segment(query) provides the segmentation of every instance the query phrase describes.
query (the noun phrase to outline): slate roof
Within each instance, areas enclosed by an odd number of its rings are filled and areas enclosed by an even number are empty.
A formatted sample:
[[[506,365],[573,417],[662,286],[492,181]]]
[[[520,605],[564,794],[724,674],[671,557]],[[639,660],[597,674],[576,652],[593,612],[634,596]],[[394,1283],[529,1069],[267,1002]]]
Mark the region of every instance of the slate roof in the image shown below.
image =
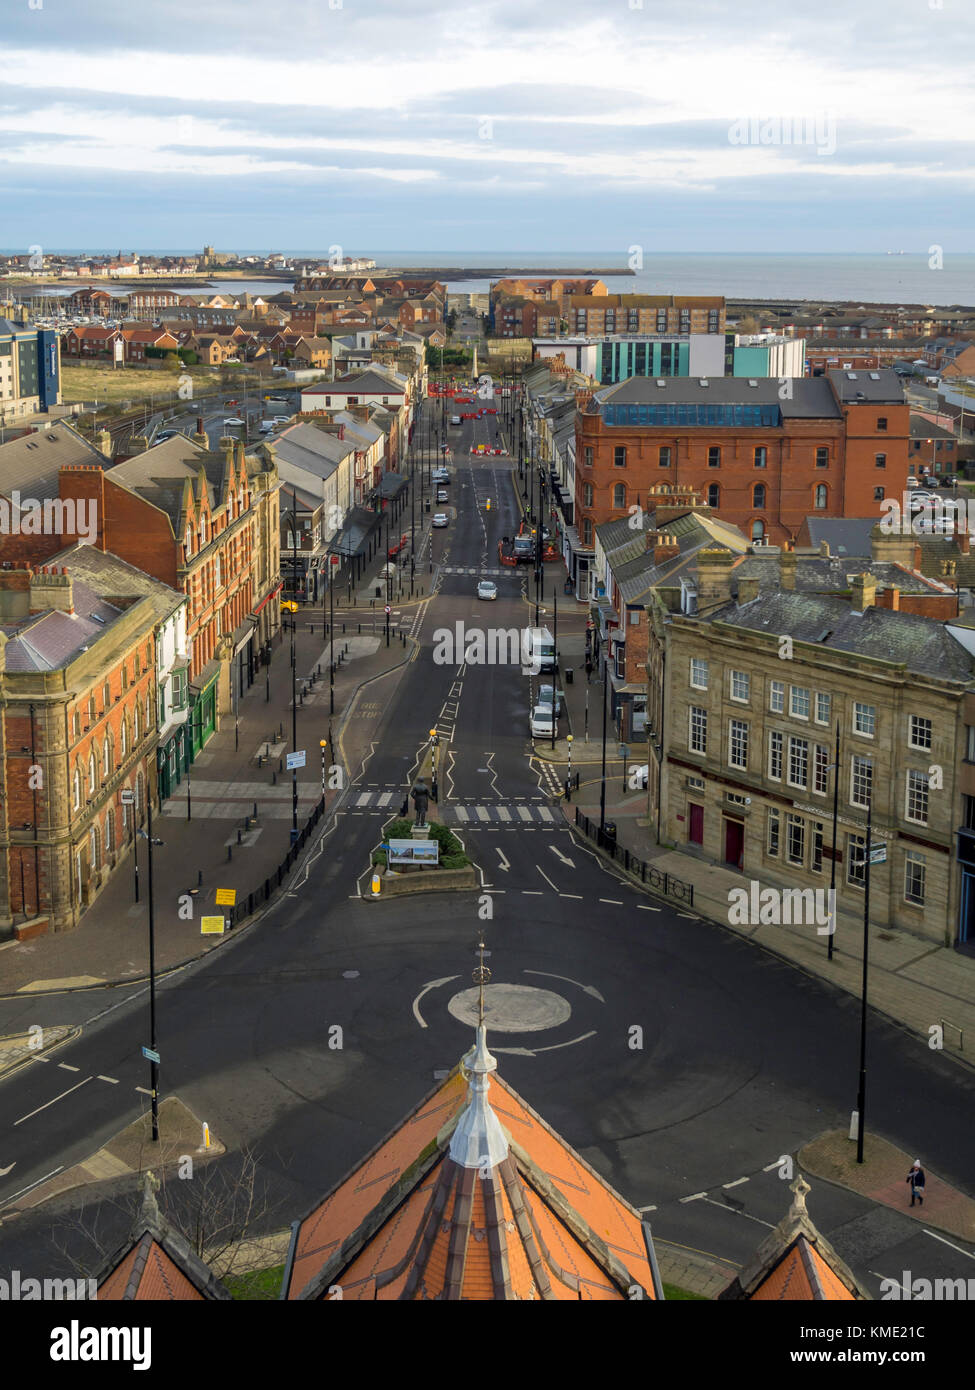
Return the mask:
[[[355,452],[356,446],[352,440],[340,440],[336,434],[330,434],[309,423],[297,423],[287,427],[273,437],[272,446],[278,463],[301,470],[324,481],[334,474],[342,461]]]
[[[775,405],[780,407],[783,418],[841,419],[841,412],[825,377],[793,379],[793,398],[782,400],[779,395],[779,384],[777,378],[752,378],[757,384],[751,387],[747,378],[710,377],[702,387],[700,378],[672,377],[658,379],[650,377],[633,377],[594,392],[590,410],[607,405],[711,404]]]
[[[61,423],[54,427],[12,439],[0,445],[0,492],[9,497],[14,490],[19,491],[23,499],[47,500],[59,497],[58,471],[68,464],[103,465],[107,462],[102,453],[68,425]]]
[[[110,602],[113,598],[122,597],[150,600],[160,622],[164,621],[187,602],[187,596],[111,553],[102,551],[93,546],[77,542],[52,557],[48,564],[65,567],[73,581],[73,591],[76,606],[80,578],[86,589]]]
[[[66,666],[85,648],[101,638],[114,620],[120,616],[124,609],[107,602],[82,580],[75,580],[70,569],[69,576],[72,580],[73,614],[50,610],[0,624],[0,629],[8,639],[5,649],[5,665],[8,672],[52,671]]]
[[[822,517],[811,515],[805,518],[803,529],[808,533],[810,545],[818,548],[822,540],[827,541],[831,554],[839,556],[846,555],[868,557],[871,553],[870,534],[876,523],[876,518],[855,519]]]
[[[975,677],[975,662],[938,620],[874,607],[858,615],[843,598],[785,591],[765,594],[742,606],[727,603],[701,620],[705,622],[718,622],[740,630],[791,636],[795,641],[816,644],[827,650],[842,651],[869,658],[904,665],[908,670],[926,676],[967,683]]]

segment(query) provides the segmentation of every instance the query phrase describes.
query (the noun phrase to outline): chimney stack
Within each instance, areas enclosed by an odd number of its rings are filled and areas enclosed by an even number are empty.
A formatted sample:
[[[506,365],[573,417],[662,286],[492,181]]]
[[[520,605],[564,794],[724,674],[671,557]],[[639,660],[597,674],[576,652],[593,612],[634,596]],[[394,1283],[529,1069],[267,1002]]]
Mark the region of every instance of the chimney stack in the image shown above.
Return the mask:
[[[731,569],[735,562],[730,550],[720,548],[700,550],[697,559],[698,582],[698,613],[729,603],[731,597],[730,584]]]
[[[862,614],[871,606],[875,606],[876,596],[876,579],[870,574],[866,572],[853,576],[851,591],[851,606],[853,611]]]
[[[738,605],[742,606],[753,601],[758,597],[760,580],[757,576],[744,576],[739,579],[737,599]]]
[[[73,594],[73,585],[63,565],[60,570],[56,567],[43,567],[32,571],[30,581],[29,614],[41,613],[52,609],[70,615],[74,615]]]
[[[794,550],[783,550],[780,555],[780,583],[783,590],[794,591],[796,586],[796,578],[797,558]]]
[[[664,532],[659,535],[653,548],[655,566],[678,557],[680,553],[679,546],[674,536]]]
[[[104,457],[111,460],[113,456],[112,441],[109,431],[103,429],[99,431],[96,437],[97,447]]]
[[[825,539],[821,539],[819,546],[819,554],[821,558],[831,558],[829,543]]]
[[[870,535],[870,552],[872,560],[876,563],[885,563],[900,564],[910,569],[915,568],[915,549],[918,541],[913,533],[903,534],[885,531],[879,523],[872,528]]]

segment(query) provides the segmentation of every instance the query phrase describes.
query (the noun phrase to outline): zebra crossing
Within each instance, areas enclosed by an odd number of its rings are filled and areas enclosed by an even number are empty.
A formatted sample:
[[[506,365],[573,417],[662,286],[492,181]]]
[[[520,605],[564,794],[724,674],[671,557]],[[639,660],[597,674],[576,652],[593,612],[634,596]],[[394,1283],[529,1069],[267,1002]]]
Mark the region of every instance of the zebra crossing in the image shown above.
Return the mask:
[[[563,824],[562,818],[547,805],[535,803],[480,803],[468,802],[443,804],[436,807],[436,818],[459,828],[493,830],[527,828],[555,829]],[[405,791],[358,791],[353,788],[344,810],[352,814],[371,814],[382,812],[392,815],[400,809]]]
[[[497,577],[511,574],[511,570],[500,567],[475,567],[453,566],[441,566],[441,573],[447,575],[462,575],[488,577]]]

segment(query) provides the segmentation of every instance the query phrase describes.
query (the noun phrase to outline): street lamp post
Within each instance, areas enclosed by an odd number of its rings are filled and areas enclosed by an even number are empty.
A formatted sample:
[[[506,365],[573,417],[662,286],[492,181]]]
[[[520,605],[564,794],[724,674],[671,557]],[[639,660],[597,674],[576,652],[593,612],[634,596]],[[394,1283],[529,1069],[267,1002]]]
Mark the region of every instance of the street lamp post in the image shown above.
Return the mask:
[[[159,1141],[158,1095],[158,1075],[156,1021],[155,951],[154,924],[153,857],[153,845],[162,845],[163,841],[154,838],[152,834],[152,801],[150,792],[147,798],[147,831],[138,831],[148,842],[148,908],[149,942],[150,1006],[150,1083],[152,1126],[152,1138],[155,1143]]]
[[[559,669],[557,635],[558,630],[557,623],[557,588],[553,585],[553,621],[554,633],[553,638],[554,658],[554,665],[552,695],[552,727],[551,746],[554,752],[555,742],[557,711],[558,679]]]
[[[606,749],[607,727],[607,702],[608,664],[604,659],[603,668],[603,712],[602,745],[601,785],[600,796],[600,817],[599,840],[602,846],[605,821],[606,780]]]
[[[326,756],[327,740],[320,740],[321,758],[321,794],[324,802],[326,787]]]
[[[571,801],[572,767],[571,769],[573,735],[567,735],[568,758],[566,793],[567,800]]]
[[[334,714],[334,687],[335,645],[334,602],[334,571],[331,554],[329,560],[329,592],[330,614],[329,679],[329,692],[330,716]]]
[[[835,730],[834,781],[831,872],[830,879],[830,917],[828,939],[828,960],[833,960],[833,948],[836,925],[835,893],[838,826],[838,797],[840,770],[840,724],[838,719]]]
[[[869,925],[870,874],[871,869],[872,799],[872,780],[868,797],[865,857],[863,948],[860,1035],[860,1057],[857,1102],[858,1125],[857,1144],[857,1163],[861,1165],[864,1161],[866,1068],[866,1035],[867,1013]]]
[[[629,756],[629,748],[627,744],[621,742],[619,746],[619,755],[623,762],[623,779],[622,786],[624,794],[627,788],[626,785],[627,761]]]

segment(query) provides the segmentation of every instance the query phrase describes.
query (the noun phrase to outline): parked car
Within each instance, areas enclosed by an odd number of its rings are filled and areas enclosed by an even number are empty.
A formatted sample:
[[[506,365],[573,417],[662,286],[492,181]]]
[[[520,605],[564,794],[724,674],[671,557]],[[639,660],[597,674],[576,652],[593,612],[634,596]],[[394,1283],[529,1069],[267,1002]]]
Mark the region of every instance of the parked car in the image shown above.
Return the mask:
[[[538,705],[532,710],[530,718],[530,732],[532,737],[551,737],[553,730],[553,722],[551,704],[547,705]]]
[[[553,701],[553,686],[549,684],[539,686],[537,703],[551,708]],[[556,709],[557,716],[565,713],[564,690],[556,687],[555,691]]]
[[[477,598],[483,600],[497,600],[497,587],[492,581],[483,580],[478,583],[477,590]]]
[[[941,478],[940,485],[943,488],[952,488],[957,485],[957,477],[954,475],[947,475]]]
[[[229,417],[224,419],[223,423],[223,427],[226,428],[243,427],[245,423],[244,420],[237,417]]]
[[[452,415],[449,423],[453,426],[461,426],[461,417],[458,415]]]
[[[167,430],[159,433],[156,437],[155,442],[160,443],[164,442],[177,436],[180,431],[174,430]]]
[[[447,484],[451,481],[447,468],[439,467],[432,470],[431,477],[433,482],[439,484]]]
[[[446,513],[438,512],[432,517],[432,526],[436,528],[443,528],[449,526],[449,519]]]
[[[445,503],[449,501],[449,495],[445,488],[438,488],[436,496],[436,501],[439,503]]]

